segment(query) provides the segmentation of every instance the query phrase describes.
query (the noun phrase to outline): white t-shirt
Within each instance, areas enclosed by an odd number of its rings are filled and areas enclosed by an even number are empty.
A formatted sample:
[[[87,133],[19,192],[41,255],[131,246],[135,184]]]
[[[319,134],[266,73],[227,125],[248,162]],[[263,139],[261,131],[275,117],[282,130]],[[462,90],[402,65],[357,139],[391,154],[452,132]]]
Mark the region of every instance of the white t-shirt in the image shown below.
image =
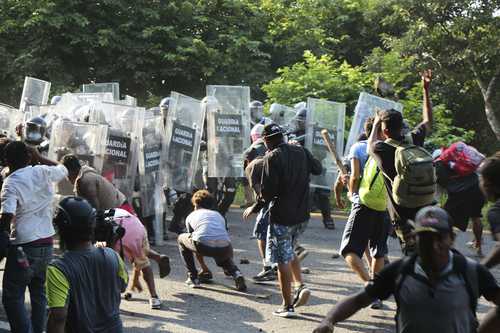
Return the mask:
[[[186,226],[187,230],[194,230],[192,233],[192,239],[199,242],[214,241],[230,241],[230,239],[226,229],[224,217],[217,211],[206,209],[197,209],[188,215],[186,219]]]
[[[17,170],[8,176],[4,181],[0,195],[1,205],[0,213],[9,213],[14,215],[14,219],[11,227],[11,242],[14,244],[23,244],[50,237],[56,234],[52,224],[53,214],[53,208],[52,206],[54,198],[53,183],[61,181],[68,175],[68,171],[63,165],[51,166],[46,166],[38,165],[36,166],[30,166]]]

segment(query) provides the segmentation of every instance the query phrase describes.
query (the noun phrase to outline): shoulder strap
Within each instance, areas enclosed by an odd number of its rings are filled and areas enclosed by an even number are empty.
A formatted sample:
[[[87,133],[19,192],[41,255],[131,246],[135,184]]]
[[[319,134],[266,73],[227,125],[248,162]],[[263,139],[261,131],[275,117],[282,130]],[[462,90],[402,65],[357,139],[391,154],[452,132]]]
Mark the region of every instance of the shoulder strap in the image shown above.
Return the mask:
[[[402,259],[396,278],[394,291],[394,295],[397,305],[399,302],[399,292],[406,277],[408,275],[412,272],[417,257],[416,253],[411,256],[407,256]]]
[[[475,316],[479,297],[479,286],[477,270],[477,263],[473,261],[468,259],[457,251],[453,251],[453,266],[455,271],[463,277],[467,291],[470,301],[470,306]]]
[[[375,175],[371,181],[369,188],[369,190],[371,190],[380,172],[380,170],[377,166],[377,170],[375,174]]]

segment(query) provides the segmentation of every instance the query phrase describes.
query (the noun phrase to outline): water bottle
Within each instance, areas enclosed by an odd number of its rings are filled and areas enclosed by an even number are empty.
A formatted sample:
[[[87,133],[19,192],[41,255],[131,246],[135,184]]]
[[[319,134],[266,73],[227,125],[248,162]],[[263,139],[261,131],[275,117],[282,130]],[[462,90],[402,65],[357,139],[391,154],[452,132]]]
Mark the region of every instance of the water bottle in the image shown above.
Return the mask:
[[[20,267],[26,269],[30,266],[28,258],[22,247],[17,247],[17,261]]]

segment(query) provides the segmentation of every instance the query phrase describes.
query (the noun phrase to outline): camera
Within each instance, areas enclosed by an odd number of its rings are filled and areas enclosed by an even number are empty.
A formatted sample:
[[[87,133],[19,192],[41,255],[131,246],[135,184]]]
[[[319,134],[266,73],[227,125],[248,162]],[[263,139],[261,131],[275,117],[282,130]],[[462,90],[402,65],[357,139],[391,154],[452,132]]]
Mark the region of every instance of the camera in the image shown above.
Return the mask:
[[[114,216],[116,211],[113,209],[108,210],[101,210],[96,212],[96,224],[94,237],[94,241],[102,242],[106,242],[108,247],[112,247],[119,240],[125,235],[125,228],[119,224],[115,222]]]

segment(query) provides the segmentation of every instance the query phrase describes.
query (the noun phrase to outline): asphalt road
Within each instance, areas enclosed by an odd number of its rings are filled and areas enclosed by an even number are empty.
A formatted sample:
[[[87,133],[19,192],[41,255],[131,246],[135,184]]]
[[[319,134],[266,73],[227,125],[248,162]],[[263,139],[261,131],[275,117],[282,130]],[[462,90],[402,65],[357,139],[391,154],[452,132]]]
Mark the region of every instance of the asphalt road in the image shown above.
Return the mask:
[[[243,222],[241,218],[241,210],[234,209],[228,215],[230,232],[235,252],[235,261],[247,278],[248,294],[237,292],[231,279],[226,278],[211,259],[206,260],[214,275],[215,284],[204,285],[202,289],[190,289],[184,285],[186,275],[173,235],[166,245],[156,248],[171,257],[172,272],[167,278],[155,280],[158,292],[163,301],[162,310],[153,310],[149,308],[147,292],[135,294],[133,300],[122,302],[121,308],[125,332],[287,332],[311,332],[330,308],[342,298],[357,292],[363,287],[362,283],[350,270],[341,258],[333,259],[332,254],[339,247],[344,223],[341,218],[335,218],[337,230],[326,230],[318,217],[313,217],[308,228],[302,238],[301,243],[310,253],[303,263],[303,267],[308,267],[311,274],[304,274],[305,281],[313,293],[308,305],[297,309],[298,319],[286,319],[274,317],[271,312],[279,306],[281,299],[276,282],[256,285],[249,278],[261,270],[261,264],[254,239],[250,237],[254,221]],[[394,332],[395,302],[392,298],[386,302],[383,310],[364,309],[350,319],[338,325],[335,332]],[[457,248],[467,255],[473,254],[464,245],[471,236],[470,232],[457,237]],[[397,259],[400,255],[397,242],[390,238],[389,243],[391,259]],[[483,299],[478,309],[480,317],[488,311],[489,306]],[[486,244],[484,251],[486,254],[491,248],[493,242],[487,233],[484,237]],[[494,270],[495,277],[500,280],[500,270]],[[248,259],[250,264],[240,264],[240,259]],[[0,319],[5,321],[5,316],[1,308]],[[0,321],[0,333],[3,327]]]

